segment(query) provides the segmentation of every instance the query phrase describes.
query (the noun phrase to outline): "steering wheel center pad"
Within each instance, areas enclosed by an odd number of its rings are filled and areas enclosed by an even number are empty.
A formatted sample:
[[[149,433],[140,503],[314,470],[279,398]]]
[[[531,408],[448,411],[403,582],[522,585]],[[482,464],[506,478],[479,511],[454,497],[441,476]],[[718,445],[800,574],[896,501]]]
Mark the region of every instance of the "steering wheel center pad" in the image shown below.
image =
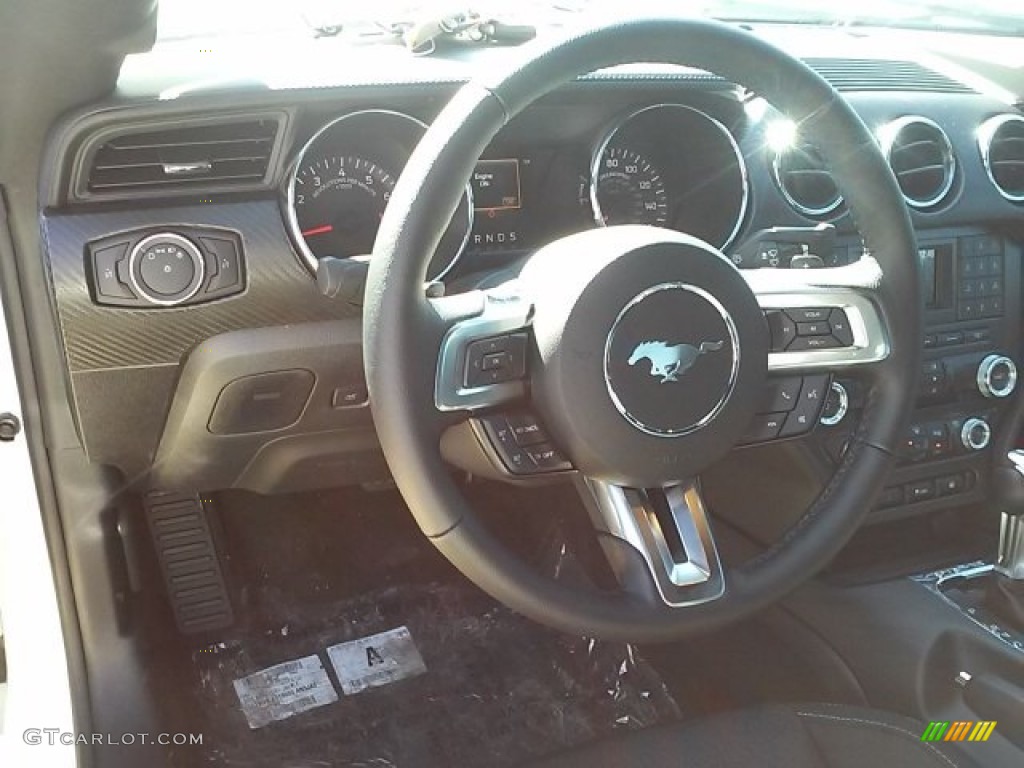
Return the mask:
[[[531,365],[533,401],[578,470],[591,477],[632,487],[657,487],[698,473],[732,449],[748,426],[762,392],[767,371],[768,331],[756,298],[734,265],[709,245],[686,235],[644,226],[624,226],[585,232],[564,238],[535,253],[520,277],[523,291],[534,303],[533,329],[537,353]]]

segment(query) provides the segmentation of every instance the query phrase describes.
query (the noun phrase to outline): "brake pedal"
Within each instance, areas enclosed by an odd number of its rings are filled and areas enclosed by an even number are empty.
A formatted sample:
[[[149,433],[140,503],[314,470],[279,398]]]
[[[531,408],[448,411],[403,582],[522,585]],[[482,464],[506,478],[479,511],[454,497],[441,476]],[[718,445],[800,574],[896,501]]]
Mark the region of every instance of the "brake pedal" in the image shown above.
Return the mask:
[[[234,617],[221,564],[202,499],[197,495],[151,492],[144,499],[146,519],[158,557],[167,592],[179,631],[186,635],[224,628],[232,624]]]

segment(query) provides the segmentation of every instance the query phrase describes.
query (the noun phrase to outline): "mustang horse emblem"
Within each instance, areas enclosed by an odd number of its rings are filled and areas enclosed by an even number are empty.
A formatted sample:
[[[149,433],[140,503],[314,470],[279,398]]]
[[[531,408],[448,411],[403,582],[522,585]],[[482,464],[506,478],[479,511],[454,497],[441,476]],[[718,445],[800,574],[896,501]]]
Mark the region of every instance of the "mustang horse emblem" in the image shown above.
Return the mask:
[[[687,372],[695,363],[700,356],[708,352],[721,351],[724,341],[703,342],[697,347],[687,344],[670,346],[664,340],[638,343],[627,363],[632,366],[645,359],[650,360],[650,376],[660,377],[660,383],[679,381],[678,377]]]

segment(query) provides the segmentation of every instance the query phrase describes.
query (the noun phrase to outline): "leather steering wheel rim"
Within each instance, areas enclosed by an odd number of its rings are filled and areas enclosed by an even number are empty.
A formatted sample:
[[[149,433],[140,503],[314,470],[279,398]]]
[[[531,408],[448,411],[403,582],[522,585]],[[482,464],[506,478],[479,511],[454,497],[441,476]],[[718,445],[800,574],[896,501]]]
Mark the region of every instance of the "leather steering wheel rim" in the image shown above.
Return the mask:
[[[421,529],[447,558],[474,583],[517,612],[567,632],[628,641],[665,641],[722,626],[776,601],[822,569],[856,531],[883,482],[912,410],[920,361],[922,317],[916,245],[908,213],[901,194],[871,132],[836,91],[803,63],[740,28],[712,21],[684,19],[645,19],[626,21],[583,32],[553,46],[528,45],[519,64],[497,75],[475,80],[462,87],[437,118],[412,155],[395,188],[380,227],[371,262],[364,306],[364,363],[376,429],[393,477]],[[482,524],[461,494],[440,454],[439,443],[445,424],[435,409],[434,388],[444,317],[423,292],[427,266],[480,155],[505,123],[539,98],[575,78],[598,69],[635,62],[665,62],[712,72],[762,97],[801,126],[801,134],[820,149],[843,194],[868,253],[877,261],[884,277],[873,289],[891,350],[887,357],[864,371],[871,381],[861,420],[838,470],[815,502],[778,542],[755,558],[730,570],[725,594],[718,599],[682,608],[656,608],[619,593],[587,591],[548,579],[519,559]]]

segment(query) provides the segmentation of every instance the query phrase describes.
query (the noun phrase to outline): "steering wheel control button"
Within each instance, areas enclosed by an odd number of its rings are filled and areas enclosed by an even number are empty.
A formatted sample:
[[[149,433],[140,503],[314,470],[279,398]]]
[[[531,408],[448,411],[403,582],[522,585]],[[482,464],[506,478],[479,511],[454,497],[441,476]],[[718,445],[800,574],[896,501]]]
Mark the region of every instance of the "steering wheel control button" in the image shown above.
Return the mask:
[[[798,336],[821,336],[830,335],[831,329],[828,322],[819,321],[796,324]]]
[[[467,348],[464,376],[464,387],[477,388],[498,384],[523,378],[526,372],[526,354],[528,337],[524,332],[494,337],[470,343]]]
[[[787,351],[804,351],[836,348],[841,346],[840,342],[832,336],[799,336],[788,346]]]
[[[784,311],[797,323],[823,322],[827,322],[832,309],[827,308],[804,308],[788,309]]]
[[[803,380],[799,377],[789,377],[782,379],[770,379],[766,386],[766,392],[765,403],[761,410],[767,413],[791,411],[797,404]]]
[[[846,311],[838,307],[837,309],[833,309],[829,317],[830,334],[838,341],[840,346],[846,347],[853,346],[854,342],[853,334]]]
[[[754,418],[747,433],[741,439],[741,444],[751,444],[769,441],[778,437],[786,418],[787,413],[767,413],[765,414],[757,414]]]
[[[683,283],[663,283],[641,292],[628,303],[615,320],[606,343],[604,364],[605,378],[610,396],[619,413],[638,430],[652,436],[671,437],[685,435],[704,427],[719,413],[732,394],[739,365],[738,333],[732,317],[715,297],[700,287]],[[671,318],[686,318],[685,325],[672,323]]]
[[[789,345],[797,336],[797,323],[785,313],[778,310],[766,312],[766,316],[771,336],[771,352],[784,352]]]
[[[571,469],[571,465],[559,452],[554,446],[548,443],[543,443],[525,448],[526,453],[537,469],[541,471],[557,471]]]
[[[781,437],[791,437],[805,434],[811,430],[818,422],[822,408],[828,393],[828,375],[817,375],[805,377],[796,406],[787,416],[779,435]]]
[[[993,354],[984,358],[979,365],[976,376],[976,383],[979,391],[984,397],[999,399],[1008,397],[1016,389],[1018,373],[1017,368],[1012,359],[1003,355]]]
[[[506,415],[494,415],[481,420],[486,434],[501,462],[508,471],[515,475],[522,475],[569,470],[573,467],[554,445],[550,443],[546,432],[538,420],[533,414],[524,411]]]
[[[521,446],[529,446],[547,442],[549,439],[538,418],[531,412],[519,412],[508,415],[507,420],[517,444]]]

